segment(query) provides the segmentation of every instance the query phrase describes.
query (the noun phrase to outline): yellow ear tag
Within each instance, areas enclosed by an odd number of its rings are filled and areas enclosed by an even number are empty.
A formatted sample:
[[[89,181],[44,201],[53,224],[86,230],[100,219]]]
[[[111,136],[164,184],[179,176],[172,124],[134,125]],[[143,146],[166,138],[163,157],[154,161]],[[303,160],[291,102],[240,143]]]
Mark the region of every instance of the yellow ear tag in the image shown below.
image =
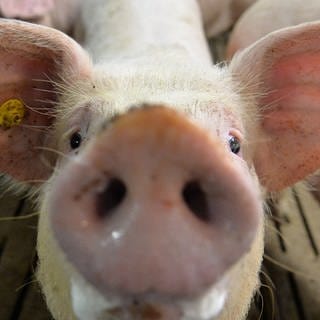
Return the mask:
[[[25,107],[22,101],[18,99],[10,99],[1,104],[0,107],[0,124],[4,129],[8,129],[14,126],[16,126],[20,124],[23,119],[25,115]]]

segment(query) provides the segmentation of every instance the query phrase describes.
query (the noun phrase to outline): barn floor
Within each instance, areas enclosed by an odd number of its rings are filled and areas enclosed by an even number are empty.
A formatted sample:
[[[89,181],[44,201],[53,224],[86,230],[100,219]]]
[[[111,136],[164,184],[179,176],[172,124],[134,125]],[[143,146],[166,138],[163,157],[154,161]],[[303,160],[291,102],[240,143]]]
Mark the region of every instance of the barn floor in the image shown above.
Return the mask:
[[[320,244],[320,205],[303,186],[298,185],[288,190],[277,207],[270,206],[266,213],[267,220],[266,233],[266,245],[264,267],[261,278],[263,285],[261,291],[261,295],[257,294],[249,320],[265,319],[298,320],[320,320],[320,260],[319,256]],[[37,259],[35,248],[37,221],[37,216],[22,218],[33,212],[31,205],[23,199],[19,199],[9,194],[3,196],[4,191],[0,189],[0,231],[0,320],[46,320],[51,319],[41,295],[34,274]]]
[[[33,212],[31,204],[24,200],[5,192],[0,186],[0,320],[47,320],[51,318],[47,310],[34,275],[37,262],[37,257],[35,249],[37,230],[37,216],[33,216],[29,218],[23,218],[24,216],[29,215]]]
[[[262,287],[253,304],[249,319],[254,320],[262,319],[267,320],[320,320],[320,314],[320,208],[319,204],[307,190],[301,185],[297,185],[293,188],[288,190],[276,206],[270,206],[266,213],[267,220],[266,233],[266,246],[263,272],[261,274]],[[51,318],[47,310],[34,275],[37,259],[35,247],[37,228],[37,216],[22,218],[33,212],[31,205],[28,201],[21,199],[9,194],[5,194],[0,182],[0,320],[47,320]],[[223,53],[226,38],[222,37],[210,43],[215,61],[219,60]]]

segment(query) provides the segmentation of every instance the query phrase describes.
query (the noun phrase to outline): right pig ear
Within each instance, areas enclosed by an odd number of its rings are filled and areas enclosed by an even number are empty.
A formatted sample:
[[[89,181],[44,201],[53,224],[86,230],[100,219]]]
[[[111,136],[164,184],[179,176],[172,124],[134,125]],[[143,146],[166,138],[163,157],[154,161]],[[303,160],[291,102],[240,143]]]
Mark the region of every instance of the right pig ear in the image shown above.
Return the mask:
[[[56,103],[59,98],[59,89],[62,79],[64,84],[89,77],[91,73],[91,62],[82,48],[70,38],[62,33],[53,29],[37,25],[12,20],[0,19],[0,151],[0,171],[20,181],[38,180],[47,178],[51,171],[48,165],[41,160],[41,155],[48,139],[48,132],[54,120]]]
[[[262,184],[270,191],[277,191],[290,185],[310,174],[320,167],[320,29],[320,23],[316,22],[284,29],[270,34],[235,56],[231,61],[230,69],[235,80],[240,86],[242,95],[247,103],[254,103],[258,109],[257,119],[259,123],[258,130],[255,137],[248,137],[252,140],[254,166]]]

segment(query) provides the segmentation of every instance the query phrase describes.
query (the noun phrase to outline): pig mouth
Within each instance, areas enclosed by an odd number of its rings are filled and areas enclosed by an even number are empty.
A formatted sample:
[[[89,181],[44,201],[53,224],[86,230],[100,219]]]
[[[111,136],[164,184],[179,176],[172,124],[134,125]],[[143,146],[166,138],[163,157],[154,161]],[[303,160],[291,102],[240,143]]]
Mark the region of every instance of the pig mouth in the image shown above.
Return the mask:
[[[78,320],[120,320],[180,320],[212,320],[217,318],[223,309],[228,297],[228,293],[232,276],[226,275],[217,283],[208,290],[198,296],[186,298],[176,299],[165,297],[160,297],[156,294],[147,294],[139,296],[125,296],[103,295],[99,292],[77,273],[74,273],[71,280],[71,293],[73,310]]]

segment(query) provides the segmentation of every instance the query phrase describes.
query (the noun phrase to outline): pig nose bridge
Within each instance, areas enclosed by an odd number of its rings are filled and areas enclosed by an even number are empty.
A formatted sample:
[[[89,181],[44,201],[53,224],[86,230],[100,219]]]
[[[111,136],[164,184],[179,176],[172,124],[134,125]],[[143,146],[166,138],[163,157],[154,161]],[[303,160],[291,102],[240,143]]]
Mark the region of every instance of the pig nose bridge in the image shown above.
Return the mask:
[[[195,154],[198,149],[206,149],[206,142],[203,138],[204,133],[173,110],[160,106],[137,108],[115,120],[114,127],[111,134],[107,129],[102,140],[101,149],[106,148],[113,153],[119,155],[115,159],[116,174],[111,175],[103,191],[97,196],[97,209],[99,217],[107,217],[120,207],[126,199],[134,194],[135,197],[146,198],[147,193],[158,205],[161,198],[162,203],[169,203],[174,201],[182,205],[196,217],[204,221],[209,221],[209,215],[208,192],[203,189],[203,172],[214,169],[214,164],[208,164],[202,155],[192,154],[192,147]],[[139,191],[144,194],[138,195]]]

